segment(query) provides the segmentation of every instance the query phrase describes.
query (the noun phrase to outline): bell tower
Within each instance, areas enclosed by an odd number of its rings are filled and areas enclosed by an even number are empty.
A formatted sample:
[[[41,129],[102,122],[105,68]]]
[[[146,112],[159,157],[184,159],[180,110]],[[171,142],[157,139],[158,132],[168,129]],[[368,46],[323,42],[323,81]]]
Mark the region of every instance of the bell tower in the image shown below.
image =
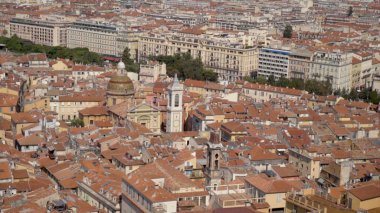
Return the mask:
[[[168,96],[167,113],[166,132],[182,132],[183,130],[183,93],[184,87],[183,89],[183,84],[180,83],[177,77],[177,75],[175,75],[172,85],[168,88]]]
[[[220,165],[222,157],[222,151],[223,145],[219,142],[208,142],[207,145],[207,161],[205,173],[206,179],[206,185],[213,188],[215,190],[217,189],[215,188],[221,184],[222,173],[220,170]]]

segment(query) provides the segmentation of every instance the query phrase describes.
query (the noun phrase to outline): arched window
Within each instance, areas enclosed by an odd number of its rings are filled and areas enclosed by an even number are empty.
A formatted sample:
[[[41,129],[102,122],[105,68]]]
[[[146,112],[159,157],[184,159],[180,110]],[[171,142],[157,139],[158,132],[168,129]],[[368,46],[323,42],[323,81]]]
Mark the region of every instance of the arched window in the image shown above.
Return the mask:
[[[178,107],[179,105],[179,94],[176,94],[175,97],[175,107]]]

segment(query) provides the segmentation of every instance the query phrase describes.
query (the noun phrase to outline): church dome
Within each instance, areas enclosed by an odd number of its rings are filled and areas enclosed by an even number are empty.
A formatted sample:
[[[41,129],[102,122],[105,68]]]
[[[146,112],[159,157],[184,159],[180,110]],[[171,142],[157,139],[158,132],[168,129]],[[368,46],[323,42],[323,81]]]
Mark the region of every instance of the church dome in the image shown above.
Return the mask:
[[[107,88],[107,93],[113,95],[133,95],[134,93],[134,88],[133,83],[129,77],[125,75],[116,75],[112,77],[108,83]]]
[[[120,70],[127,68],[126,67],[123,61],[120,61],[117,65],[117,69]]]

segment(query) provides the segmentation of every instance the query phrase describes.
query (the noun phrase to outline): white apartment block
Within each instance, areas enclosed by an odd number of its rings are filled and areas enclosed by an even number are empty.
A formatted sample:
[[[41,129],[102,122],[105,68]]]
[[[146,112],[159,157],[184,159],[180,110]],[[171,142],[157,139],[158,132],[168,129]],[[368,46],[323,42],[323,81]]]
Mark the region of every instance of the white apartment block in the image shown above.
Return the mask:
[[[67,36],[67,29],[70,23],[65,21],[57,20],[27,19],[29,18],[12,18],[9,23],[9,35],[11,36],[16,35],[23,39],[29,40],[36,44],[51,46],[66,46]]]
[[[326,80],[330,81],[333,90],[343,89],[350,90],[351,88],[351,80],[352,58],[352,53],[328,52],[315,52],[311,60],[312,60],[310,69],[309,74],[309,79],[315,79],[321,81],[326,81]]]
[[[258,59],[258,75],[261,76],[268,77],[272,75],[277,79],[281,77],[289,78],[289,56],[291,53],[290,51],[277,49],[265,48],[261,48],[260,51]]]
[[[139,61],[146,60],[149,56],[168,55],[173,55],[177,53],[190,53],[193,58],[200,58],[207,68],[211,68],[219,75],[219,79],[222,80],[235,81],[251,74],[257,67],[257,61],[258,49],[255,47],[250,47],[248,48],[241,44],[235,44],[228,41],[224,41],[221,39],[206,38],[199,36],[172,34],[147,34],[140,37],[138,48],[139,57]]]
[[[116,26],[110,25],[105,23],[91,22],[78,21],[73,23],[68,29],[67,43],[67,47],[71,48],[75,48],[79,47],[83,48],[87,48],[91,51],[104,55],[117,56],[121,56],[124,50],[127,45],[129,47],[132,59],[136,57],[137,42],[137,38],[133,36],[134,34],[126,31]]]

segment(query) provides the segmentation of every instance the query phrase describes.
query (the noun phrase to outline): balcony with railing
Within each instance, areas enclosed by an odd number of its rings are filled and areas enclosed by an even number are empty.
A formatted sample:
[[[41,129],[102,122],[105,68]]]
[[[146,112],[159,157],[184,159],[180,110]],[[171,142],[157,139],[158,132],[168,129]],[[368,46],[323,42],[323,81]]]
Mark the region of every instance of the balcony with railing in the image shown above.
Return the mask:
[[[343,206],[338,204],[338,200],[330,195],[326,193],[317,191],[312,191],[309,193],[297,193],[291,192],[286,194],[286,201],[293,204],[294,205],[300,207],[309,211],[317,211],[323,213],[325,213],[332,209],[337,210],[348,210],[343,207]]]

